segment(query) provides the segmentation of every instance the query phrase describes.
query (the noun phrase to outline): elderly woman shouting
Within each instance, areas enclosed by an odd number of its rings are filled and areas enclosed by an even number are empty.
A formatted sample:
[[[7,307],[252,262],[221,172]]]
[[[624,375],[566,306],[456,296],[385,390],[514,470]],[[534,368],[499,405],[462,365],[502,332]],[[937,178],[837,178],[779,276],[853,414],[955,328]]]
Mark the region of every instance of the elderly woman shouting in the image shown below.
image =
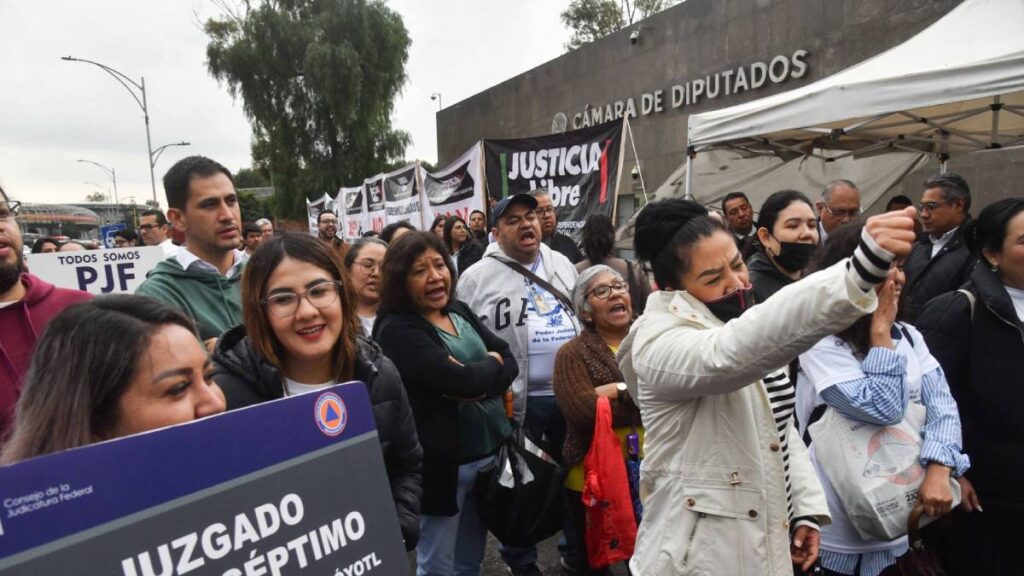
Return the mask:
[[[908,254],[913,240],[913,207],[868,219],[855,255],[783,288],[770,300],[753,307],[748,273],[733,238],[696,203],[676,198],[647,205],[636,220],[635,245],[639,259],[648,263],[661,290],[651,295],[644,314],[631,328],[618,353],[623,376],[640,408],[646,433],[641,479],[644,513],[630,566],[634,574],[667,574],[792,575],[795,564],[807,571],[818,558],[819,526],[831,520],[822,489],[791,419],[796,398],[784,365],[825,336],[842,330],[878,306],[874,286],[885,281],[893,258]]]
[[[635,430],[642,434],[639,411],[630,399],[614,355],[632,323],[632,305],[628,285],[616,271],[604,264],[588,267],[578,278],[573,293],[573,303],[584,328],[581,334],[560,348],[555,360],[553,386],[557,403],[567,422],[567,432],[563,450],[563,464],[571,467],[566,482],[566,513],[572,516],[564,522],[569,549],[576,558],[564,558],[581,574],[602,573],[587,566],[585,550],[585,511],[580,499],[584,484],[583,460],[590,447],[594,431],[598,396],[608,397],[612,406],[613,427],[622,441],[624,455],[628,447],[626,437]]]

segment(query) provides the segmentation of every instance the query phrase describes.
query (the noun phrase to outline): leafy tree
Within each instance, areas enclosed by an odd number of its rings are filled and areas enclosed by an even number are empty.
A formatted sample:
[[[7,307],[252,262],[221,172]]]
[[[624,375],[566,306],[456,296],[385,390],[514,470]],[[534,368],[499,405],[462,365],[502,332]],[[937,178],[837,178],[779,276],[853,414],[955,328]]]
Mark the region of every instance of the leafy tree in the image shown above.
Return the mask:
[[[314,198],[381,171],[402,157],[411,137],[405,132],[391,128],[390,117],[394,102],[406,80],[405,67],[411,42],[400,15],[387,7],[383,0],[245,0],[241,6],[232,6],[228,0],[217,0],[223,14],[206,22],[208,70],[218,80],[225,83],[233,96],[240,96],[253,130],[252,156],[256,168],[273,175],[276,197],[273,203],[278,215],[299,218],[306,212],[304,198]]]
[[[85,197],[85,202],[106,202],[107,198],[105,194],[99,191],[94,192],[90,193]]]
[[[243,222],[253,222],[261,218],[270,217],[269,211],[262,200],[249,192],[238,192],[238,198],[239,206]]]
[[[644,19],[676,3],[681,0],[573,0],[567,9],[561,13],[561,21],[574,33],[564,48],[571,50],[598,39],[640,20]]]
[[[233,176],[234,184],[237,189],[256,188],[269,187],[271,184],[269,179],[259,170],[251,168],[242,168]]]

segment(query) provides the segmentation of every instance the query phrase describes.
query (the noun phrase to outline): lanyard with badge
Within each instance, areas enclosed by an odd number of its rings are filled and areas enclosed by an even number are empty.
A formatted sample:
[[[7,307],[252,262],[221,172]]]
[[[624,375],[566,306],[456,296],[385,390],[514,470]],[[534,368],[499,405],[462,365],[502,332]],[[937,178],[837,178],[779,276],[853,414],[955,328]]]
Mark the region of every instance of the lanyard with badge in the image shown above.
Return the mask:
[[[523,278],[527,289],[528,295],[534,306],[534,308],[539,315],[546,316],[554,311],[550,304],[534,283],[524,276]],[[537,260],[531,267],[531,270],[535,275],[541,261],[539,256]]]

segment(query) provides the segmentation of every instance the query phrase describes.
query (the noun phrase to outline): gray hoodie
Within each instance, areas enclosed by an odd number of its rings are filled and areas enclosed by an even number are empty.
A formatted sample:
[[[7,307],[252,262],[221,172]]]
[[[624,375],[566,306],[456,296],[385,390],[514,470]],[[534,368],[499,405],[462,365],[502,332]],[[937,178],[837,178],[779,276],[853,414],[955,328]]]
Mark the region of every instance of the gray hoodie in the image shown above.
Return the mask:
[[[502,252],[498,243],[492,243],[487,246],[483,259],[470,267],[459,277],[457,287],[457,298],[466,303],[488,328],[508,343],[519,366],[519,374],[512,384],[515,420],[521,423],[525,415],[528,377],[528,329],[526,321],[527,296],[522,275],[501,262],[516,262]],[[576,269],[569,259],[541,243],[540,252],[547,281],[570,298],[577,276]],[[575,315],[571,315],[574,326],[579,333],[579,324]]]

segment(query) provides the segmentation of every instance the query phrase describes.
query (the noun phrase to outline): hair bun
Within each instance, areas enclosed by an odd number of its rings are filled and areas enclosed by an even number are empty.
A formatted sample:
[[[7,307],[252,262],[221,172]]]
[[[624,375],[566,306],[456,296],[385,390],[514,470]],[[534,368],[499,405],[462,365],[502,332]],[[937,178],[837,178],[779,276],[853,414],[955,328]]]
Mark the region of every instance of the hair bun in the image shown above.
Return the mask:
[[[672,198],[654,202],[645,206],[641,211],[636,220],[634,234],[634,247],[638,258],[642,261],[653,261],[664,247],[669,245],[675,233],[688,222],[697,217],[709,215],[707,209],[693,201],[679,198]]]

